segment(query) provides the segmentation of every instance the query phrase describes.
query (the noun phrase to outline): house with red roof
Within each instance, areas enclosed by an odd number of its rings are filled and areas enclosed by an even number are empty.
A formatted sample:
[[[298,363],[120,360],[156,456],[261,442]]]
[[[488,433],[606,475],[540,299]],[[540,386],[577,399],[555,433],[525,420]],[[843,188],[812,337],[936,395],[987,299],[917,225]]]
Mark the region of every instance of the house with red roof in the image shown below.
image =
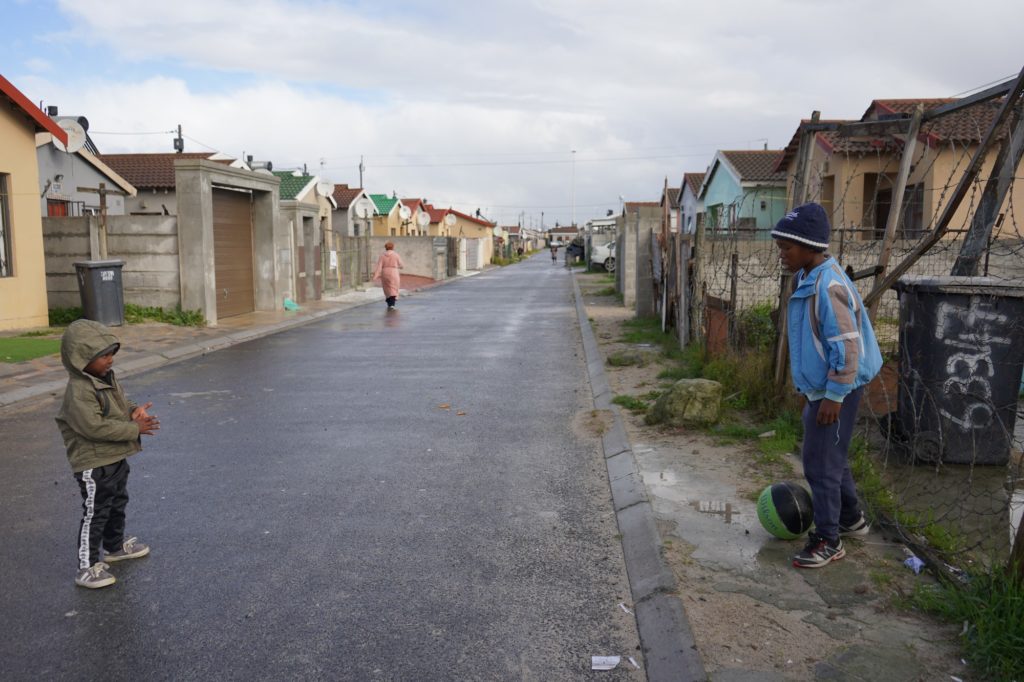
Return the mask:
[[[0,330],[48,326],[48,305],[41,209],[39,193],[40,181],[36,145],[36,133],[46,133],[66,145],[68,140],[67,133],[9,81],[0,74],[0,160]]]
[[[333,198],[336,205],[332,219],[333,229],[336,235],[351,237],[366,236],[371,234],[374,211],[374,205],[369,196],[363,188],[351,187],[347,184],[334,184]]]
[[[905,134],[880,134],[845,137],[836,130],[814,131],[808,194],[811,200],[819,202],[829,211],[834,228],[840,226],[853,231],[848,238],[866,240],[881,238],[893,199],[892,195],[905,143]],[[999,99],[977,103],[923,124],[916,141],[912,167],[904,193],[902,213],[897,228],[897,238],[917,240],[927,231],[933,218],[939,214],[951,192],[946,190],[956,185],[983,137],[991,125],[1003,100]],[[840,124],[908,118],[919,105],[924,111],[958,101],[954,98],[916,98],[912,99],[874,99],[859,120],[833,120],[819,122]],[[788,192],[792,194],[801,134],[808,122],[802,120],[785,150],[777,168],[787,176]],[[1013,207],[1024,205],[1024,186],[1016,182],[1000,211],[1004,217],[993,230],[997,238],[1001,231],[1014,231]],[[954,217],[953,225],[964,225],[969,221],[970,201],[965,201]],[[986,177],[993,164],[997,150],[992,149],[980,175]],[[1002,139],[1008,133],[1004,130],[998,133]]]
[[[564,226],[557,226],[547,231],[549,244],[560,246],[566,245],[573,241],[579,234],[579,230],[576,225]]]
[[[402,221],[400,231],[401,236],[424,236],[428,234],[430,222],[430,216],[425,203],[422,199],[416,198],[401,198],[400,217]]]
[[[97,159],[138,191],[134,196],[124,197],[124,213],[134,215],[178,215],[175,174],[175,162],[181,160],[208,160],[236,168],[248,168],[243,162],[218,152],[136,153],[98,154]]]

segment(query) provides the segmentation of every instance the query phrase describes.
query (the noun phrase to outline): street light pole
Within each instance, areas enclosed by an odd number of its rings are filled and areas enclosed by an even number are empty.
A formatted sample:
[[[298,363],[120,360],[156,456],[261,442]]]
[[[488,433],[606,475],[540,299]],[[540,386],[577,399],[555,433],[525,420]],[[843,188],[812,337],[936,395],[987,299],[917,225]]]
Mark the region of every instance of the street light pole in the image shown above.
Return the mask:
[[[571,188],[571,225],[575,228],[576,224],[575,215],[575,160],[576,150],[571,150],[572,158],[572,169],[571,173],[572,177]]]

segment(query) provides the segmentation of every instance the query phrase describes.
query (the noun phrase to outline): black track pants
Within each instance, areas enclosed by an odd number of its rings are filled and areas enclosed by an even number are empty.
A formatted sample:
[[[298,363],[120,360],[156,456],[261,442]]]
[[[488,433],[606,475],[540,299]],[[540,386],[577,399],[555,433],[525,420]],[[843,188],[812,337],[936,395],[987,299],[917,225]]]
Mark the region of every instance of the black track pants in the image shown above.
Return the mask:
[[[83,502],[83,516],[79,527],[78,542],[79,569],[87,568],[98,562],[101,544],[106,551],[115,551],[121,548],[124,540],[125,510],[129,499],[126,487],[130,467],[126,459],[112,464],[79,472],[74,475],[79,484]]]

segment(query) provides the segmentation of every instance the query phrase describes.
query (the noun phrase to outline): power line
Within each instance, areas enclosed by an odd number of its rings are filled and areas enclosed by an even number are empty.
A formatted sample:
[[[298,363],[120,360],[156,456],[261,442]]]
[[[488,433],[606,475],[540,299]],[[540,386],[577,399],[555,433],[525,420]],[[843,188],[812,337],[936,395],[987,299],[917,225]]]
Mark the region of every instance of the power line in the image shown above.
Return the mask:
[[[127,136],[140,135],[157,135],[174,134],[176,130],[158,131],[128,132],[120,131],[93,131],[89,130],[89,135],[122,135]]]
[[[991,81],[968,89],[950,96],[951,98],[958,97],[980,90],[984,88],[1004,82],[1015,77],[1020,74],[1014,73]]]

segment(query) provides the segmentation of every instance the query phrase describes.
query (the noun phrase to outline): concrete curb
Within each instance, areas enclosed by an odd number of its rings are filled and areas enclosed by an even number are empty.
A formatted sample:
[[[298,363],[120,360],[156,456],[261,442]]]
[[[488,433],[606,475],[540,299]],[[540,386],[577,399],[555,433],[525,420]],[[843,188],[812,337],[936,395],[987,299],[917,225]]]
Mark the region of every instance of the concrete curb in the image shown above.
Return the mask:
[[[647,678],[653,682],[670,681],[694,681],[707,679],[682,602],[676,594],[677,583],[661,552],[661,540],[620,412],[614,404],[595,336],[589,322],[579,285],[574,272],[573,283],[576,307],[595,408],[610,410],[614,416],[613,427],[601,438],[616,515],[645,662]]]
[[[161,367],[173,363],[211,353],[235,345],[299,327],[355,308],[380,303],[376,299],[341,304],[339,308],[301,312],[293,318],[265,325],[227,332],[221,336],[186,344],[117,364],[117,375],[122,378]],[[67,378],[54,381],[48,381],[0,393],[0,409],[24,401],[58,395],[65,389]],[[428,286],[417,288],[414,292],[427,291],[465,278],[460,276],[443,280]]]

